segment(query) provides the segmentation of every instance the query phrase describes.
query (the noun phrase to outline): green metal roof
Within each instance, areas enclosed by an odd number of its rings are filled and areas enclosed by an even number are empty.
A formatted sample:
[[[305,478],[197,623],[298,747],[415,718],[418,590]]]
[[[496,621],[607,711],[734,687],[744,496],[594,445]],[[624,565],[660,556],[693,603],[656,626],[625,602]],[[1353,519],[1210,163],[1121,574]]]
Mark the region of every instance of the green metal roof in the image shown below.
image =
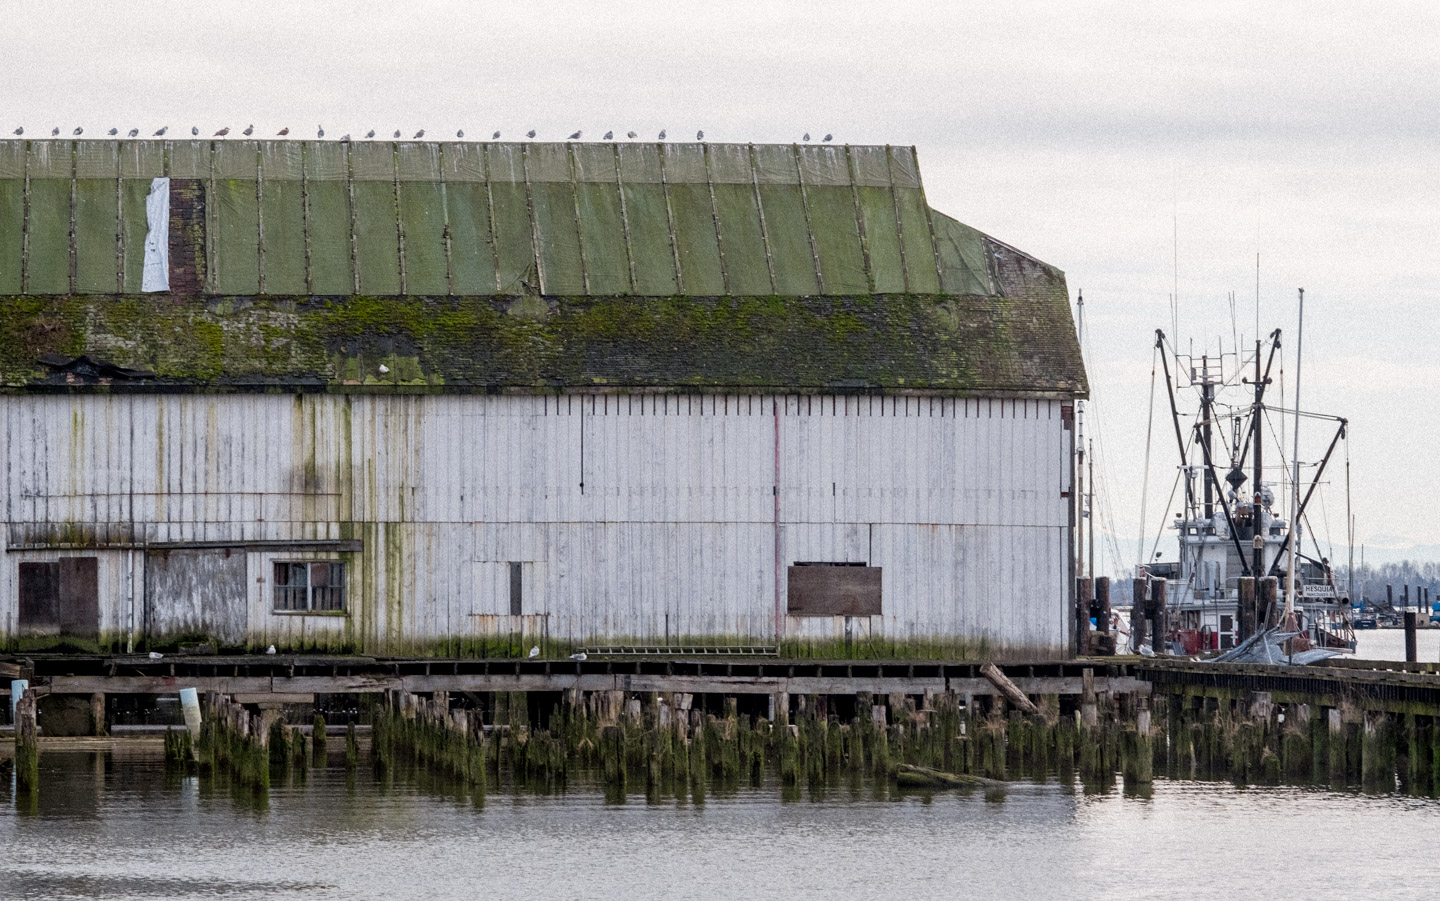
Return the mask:
[[[160,176],[199,182],[205,195],[205,293],[229,295],[483,295],[529,293],[576,296],[840,295],[858,293],[992,293],[978,233],[928,208],[912,147],[650,143],[473,143],[266,141],[42,141],[0,140],[0,293],[53,294],[138,292],[148,180]]]
[[[63,140],[0,140],[0,389],[74,382],[74,373],[46,373],[41,354],[90,355],[175,383],[199,386],[344,385],[371,372],[365,360],[387,359],[393,385],[500,388],[610,386],[1084,393],[1085,382],[1062,273],[928,207],[913,147],[728,144]],[[141,294],[147,198],[153,177],[170,177],[170,294]]]

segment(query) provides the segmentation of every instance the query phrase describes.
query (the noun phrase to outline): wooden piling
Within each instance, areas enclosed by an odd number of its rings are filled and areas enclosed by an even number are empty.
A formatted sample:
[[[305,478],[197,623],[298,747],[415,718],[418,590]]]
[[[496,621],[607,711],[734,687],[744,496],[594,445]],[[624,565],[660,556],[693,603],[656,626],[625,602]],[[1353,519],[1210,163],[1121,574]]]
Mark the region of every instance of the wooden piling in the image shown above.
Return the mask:
[[[1089,653],[1091,625],[1090,627],[1091,609],[1093,602],[1093,579],[1082,577],[1076,579],[1075,602],[1076,632],[1076,654],[1082,656]]]
[[[91,693],[90,703],[91,734],[95,736],[104,736],[109,735],[106,711],[106,698],[105,693]]]
[[[1110,631],[1110,621],[1112,613],[1110,599],[1110,578],[1105,576],[1095,577],[1094,584],[1095,602],[1094,606],[1097,632],[1107,635]]]
[[[26,795],[39,791],[39,756],[37,714],[37,699],[33,689],[27,688],[15,705],[15,739],[15,765],[18,791]]]
[[[1256,579],[1252,577],[1243,577],[1238,580],[1238,639],[1242,641],[1254,635],[1256,630]]]
[[[1418,661],[1417,640],[1417,613],[1413,610],[1406,610],[1403,614],[1405,649],[1405,660],[1409,663],[1414,663]]]
[[[1278,624],[1279,612],[1277,601],[1279,580],[1274,576],[1268,576],[1259,580],[1258,586],[1256,622],[1255,627],[1257,631],[1272,627]]]
[[[1150,586],[1150,602],[1151,648],[1157,656],[1168,655],[1168,641],[1167,582],[1163,579],[1155,579]]]
[[[1136,652],[1143,641],[1145,629],[1146,618],[1149,607],[1149,589],[1150,581],[1146,576],[1132,580],[1132,599],[1130,617],[1130,629],[1129,652]]]

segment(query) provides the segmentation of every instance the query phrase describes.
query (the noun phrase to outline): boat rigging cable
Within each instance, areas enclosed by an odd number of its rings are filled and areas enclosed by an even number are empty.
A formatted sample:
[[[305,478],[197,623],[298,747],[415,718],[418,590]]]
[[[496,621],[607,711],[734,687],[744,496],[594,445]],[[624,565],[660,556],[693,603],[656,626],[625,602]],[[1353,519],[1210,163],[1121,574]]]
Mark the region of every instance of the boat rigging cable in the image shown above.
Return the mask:
[[[1141,530],[1137,546],[1138,566],[1146,564],[1144,547],[1146,514],[1151,457],[1151,443],[1153,427],[1157,365],[1160,350],[1157,346],[1152,355],[1152,376],[1144,458],[1144,467],[1142,471],[1142,491],[1140,513]],[[1171,497],[1173,501],[1173,488]]]

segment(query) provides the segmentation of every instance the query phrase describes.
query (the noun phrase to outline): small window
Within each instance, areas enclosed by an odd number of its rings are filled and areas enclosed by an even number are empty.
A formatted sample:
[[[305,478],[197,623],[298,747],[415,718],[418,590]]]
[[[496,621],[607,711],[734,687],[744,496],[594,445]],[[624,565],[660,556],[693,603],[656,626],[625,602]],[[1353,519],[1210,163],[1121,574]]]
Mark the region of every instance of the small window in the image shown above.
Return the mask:
[[[274,562],[274,609],[278,611],[317,612],[342,612],[346,610],[345,591],[345,564],[337,562]]]

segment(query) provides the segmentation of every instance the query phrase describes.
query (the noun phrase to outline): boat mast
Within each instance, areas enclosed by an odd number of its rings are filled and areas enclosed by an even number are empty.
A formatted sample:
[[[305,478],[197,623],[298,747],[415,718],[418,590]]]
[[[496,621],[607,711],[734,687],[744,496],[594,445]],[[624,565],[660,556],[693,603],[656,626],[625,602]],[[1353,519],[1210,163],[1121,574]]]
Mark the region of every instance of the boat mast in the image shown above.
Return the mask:
[[[1263,398],[1265,379],[1261,372],[1260,363],[1262,344],[1257,332],[1255,359],[1255,396],[1252,412],[1252,428],[1251,437],[1254,453],[1252,491],[1253,496],[1252,517],[1254,537],[1252,542],[1253,572],[1257,579],[1263,571],[1264,563],[1264,538],[1261,526],[1262,484],[1262,436],[1260,426],[1263,408]]]
[[[1304,289],[1299,288],[1299,312],[1297,334],[1297,345],[1292,462],[1292,495],[1289,552],[1285,603],[1286,627],[1291,628],[1294,622],[1295,580],[1298,567],[1301,526],[1299,519],[1299,461],[1298,454],[1300,411],[1300,388],[1303,335],[1303,311]]]

